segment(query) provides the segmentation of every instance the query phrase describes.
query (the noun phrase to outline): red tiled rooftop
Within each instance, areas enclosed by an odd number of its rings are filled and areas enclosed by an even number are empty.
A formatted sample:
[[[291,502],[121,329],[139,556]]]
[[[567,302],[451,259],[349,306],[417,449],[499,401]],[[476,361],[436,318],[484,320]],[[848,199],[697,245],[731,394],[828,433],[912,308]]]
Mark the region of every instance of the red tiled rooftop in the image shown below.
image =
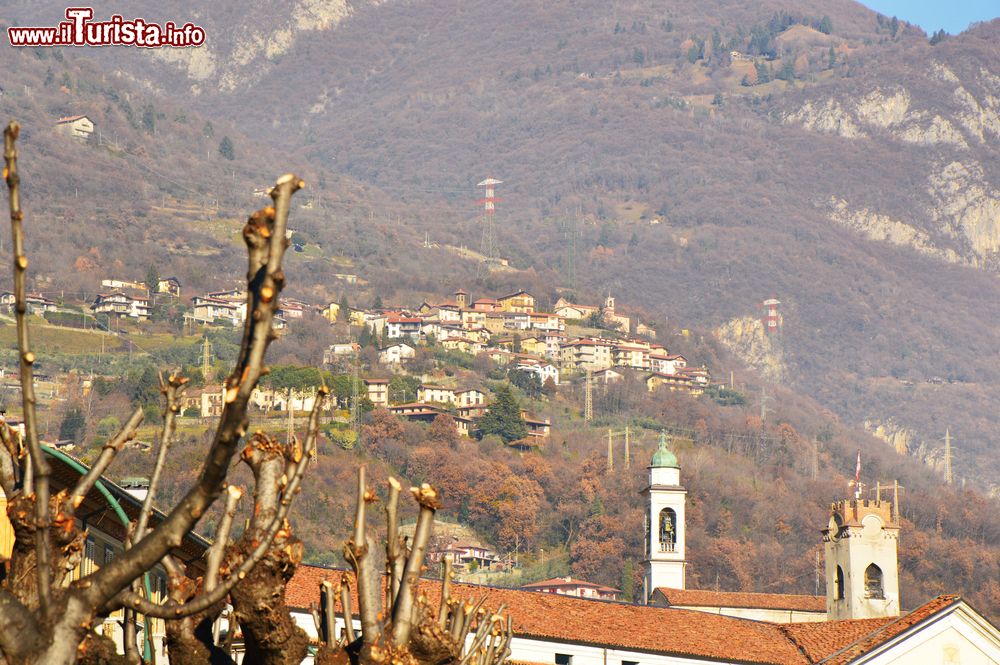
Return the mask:
[[[654,653],[682,655],[729,662],[798,665],[817,663],[845,665],[962,601],[958,595],[939,596],[902,617],[791,624],[775,624],[671,607],[663,608],[577,598],[563,595],[453,583],[453,596],[458,599],[486,599],[486,607],[508,606],[516,636],[599,646],[617,647]],[[325,579],[336,583],[342,574],[340,570],[300,565],[285,589],[285,600],[290,608],[304,610],[319,602],[319,584]],[[439,605],[440,582],[426,579],[420,581],[420,592],[426,595],[432,608]],[[752,596],[760,608],[765,598],[781,598],[779,594],[739,594],[685,590],[680,593],[712,594],[731,597],[725,606],[735,606],[733,596]],[[357,597],[352,583],[353,607],[357,609]],[[790,596],[794,598],[816,598],[811,596]]]
[[[860,655],[864,654],[896,637],[942,611],[961,602],[961,597],[957,595],[943,595],[935,598],[909,613],[887,623],[836,652],[827,656],[823,662],[832,665],[844,665],[850,662]]]
[[[885,625],[893,619],[884,617],[882,618],[783,624],[782,627],[787,637],[793,641],[811,662],[817,662],[830,655],[834,654]]]
[[[547,580],[523,585],[519,588],[529,590],[540,588],[561,587],[589,587],[601,590],[621,593],[621,590],[608,586],[568,577],[558,577]]]
[[[673,608],[659,608],[577,598],[554,594],[460,584],[453,584],[453,597],[461,599],[485,598],[486,606],[494,609],[505,603],[512,618],[515,635],[524,637],[630,649],[654,653],[686,655],[729,662],[806,665],[808,661],[778,625]],[[339,581],[340,571],[300,565],[285,589],[285,599],[290,607],[304,609],[318,603],[319,585],[322,580]],[[422,579],[419,592],[426,594],[432,608],[439,605],[440,582]]]
[[[723,607],[776,609],[821,612],[826,612],[826,600],[824,596],[743,592],[727,592],[706,590],[676,589],[661,587],[656,590],[664,596],[668,605],[691,607]]]

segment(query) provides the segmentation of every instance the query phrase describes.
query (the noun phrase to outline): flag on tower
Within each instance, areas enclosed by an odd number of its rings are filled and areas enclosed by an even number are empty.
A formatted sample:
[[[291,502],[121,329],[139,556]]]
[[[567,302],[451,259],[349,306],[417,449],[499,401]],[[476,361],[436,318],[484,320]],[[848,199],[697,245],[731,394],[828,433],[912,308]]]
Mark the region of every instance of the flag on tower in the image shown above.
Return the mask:
[[[855,482],[855,486],[857,486],[860,480],[861,466],[861,455],[859,450],[857,455],[856,470]]]

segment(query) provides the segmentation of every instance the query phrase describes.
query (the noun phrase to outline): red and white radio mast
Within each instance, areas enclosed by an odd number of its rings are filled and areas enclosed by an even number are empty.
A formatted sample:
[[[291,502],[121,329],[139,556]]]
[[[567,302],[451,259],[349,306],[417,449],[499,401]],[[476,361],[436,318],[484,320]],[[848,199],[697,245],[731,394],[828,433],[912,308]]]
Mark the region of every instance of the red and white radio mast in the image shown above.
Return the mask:
[[[485,197],[478,200],[477,203],[483,204],[483,229],[481,249],[481,254],[485,257],[483,261],[488,269],[490,265],[500,264],[499,250],[496,236],[495,219],[496,203],[502,200],[495,196],[495,187],[504,181],[489,177],[475,186],[485,188]]]
[[[765,310],[765,314],[762,318],[762,322],[766,333],[771,334],[780,333],[782,325],[782,318],[779,310],[780,302],[773,294],[772,297],[764,301],[762,304]]]

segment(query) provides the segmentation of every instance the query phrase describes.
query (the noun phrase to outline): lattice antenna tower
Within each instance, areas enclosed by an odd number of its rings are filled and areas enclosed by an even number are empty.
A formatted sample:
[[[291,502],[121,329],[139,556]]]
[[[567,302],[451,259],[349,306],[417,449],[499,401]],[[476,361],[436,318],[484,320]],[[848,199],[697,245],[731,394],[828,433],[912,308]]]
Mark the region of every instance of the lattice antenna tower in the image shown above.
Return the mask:
[[[590,422],[593,418],[593,385],[592,372],[590,368],[586,369],[585,386],[585,399],[584,416],[585,422]]]
[[[483,262],[488,271],[489,266],[498,264],[500,259],[495,223],[496,204],[501,201],[496,195],[496,186],[504,182],[494,178],[488,177],[476,185],[484,188],[484,197],[476,202],[483,205],[482,238],[480,252],[484,257]]]
[[[947,484],[949,485],[953,484],[953,453],[950,434],[950,428],[946,429],[944,458],[945,466],[945,479]]]
[[[209,382],[209,374],[211,370],[210,353],[211,344],[206,336],[203,340],[202,357],[202,371],[203,375],[202,378],[205,385],[207,386]]]
[[[355,354],[352,367],[351,382],[351,399],[350,404],[351,424],[355,434],[355,446],[361,443],[361,414],[359,396],[359,362],[358,355]]]

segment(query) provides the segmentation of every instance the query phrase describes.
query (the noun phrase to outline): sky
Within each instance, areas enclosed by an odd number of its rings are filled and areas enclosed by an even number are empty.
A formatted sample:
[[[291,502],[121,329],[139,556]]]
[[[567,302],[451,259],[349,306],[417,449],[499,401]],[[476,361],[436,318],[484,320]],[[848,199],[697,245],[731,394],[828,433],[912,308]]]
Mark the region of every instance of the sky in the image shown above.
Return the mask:
[[[866,6],[887,16],[895,16],[902,20],[918,25],[930,34],[942,28],[950,34],[956,34],[966,29],[970,23],[997,18],[1000,14],[1000,0],[860,0]]]

